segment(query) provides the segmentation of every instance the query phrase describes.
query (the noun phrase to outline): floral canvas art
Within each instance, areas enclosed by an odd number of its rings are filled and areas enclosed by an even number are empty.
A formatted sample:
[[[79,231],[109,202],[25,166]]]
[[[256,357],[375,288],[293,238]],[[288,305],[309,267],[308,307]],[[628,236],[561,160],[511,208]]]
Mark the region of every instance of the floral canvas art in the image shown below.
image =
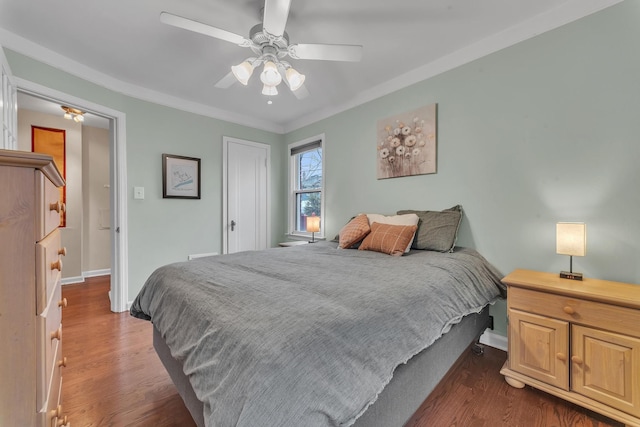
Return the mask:
[[[382,179],[415,175],[436,173],[436,149],[437,130],[436,103],[411,111],[377,121],[377,178]]]

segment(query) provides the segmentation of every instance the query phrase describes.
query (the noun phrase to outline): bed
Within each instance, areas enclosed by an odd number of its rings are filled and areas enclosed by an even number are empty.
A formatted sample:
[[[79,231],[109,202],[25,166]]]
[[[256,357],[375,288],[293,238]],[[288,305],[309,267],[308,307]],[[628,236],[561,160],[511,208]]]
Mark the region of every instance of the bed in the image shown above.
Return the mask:
[[[462,352],[487,328],[488,306],[502,295],[501,275],[476,251],[462,247],[446,253],[413,249],[399,258],[373,251],[339,249],[333,241],[286,248],[278,248],[197,259],[161,267],[150,276],[131,307],[131,315],[154,323],[154,346],[198,426],[348,426],[367,427],[404,425]]]

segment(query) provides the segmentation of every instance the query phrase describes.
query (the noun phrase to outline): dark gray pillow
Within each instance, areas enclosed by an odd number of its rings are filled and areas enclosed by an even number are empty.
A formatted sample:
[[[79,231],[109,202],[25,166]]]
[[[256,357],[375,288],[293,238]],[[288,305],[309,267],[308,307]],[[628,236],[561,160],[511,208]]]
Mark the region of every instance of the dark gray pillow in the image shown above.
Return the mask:
[[[442,252],[452,251],[455,245],[458,230],[462,217],[462,208],[459,204],[453,207],[442,211],[430,211],[402,210],[397,212],[397,215],[413,213],[417,214],[419,218],[418,226],[412,246],[413,249],[430,250]]]

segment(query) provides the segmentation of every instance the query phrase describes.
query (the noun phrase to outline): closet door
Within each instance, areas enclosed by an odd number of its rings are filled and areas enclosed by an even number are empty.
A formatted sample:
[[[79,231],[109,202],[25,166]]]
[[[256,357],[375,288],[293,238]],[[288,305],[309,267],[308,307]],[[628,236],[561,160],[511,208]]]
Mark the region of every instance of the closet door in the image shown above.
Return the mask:
[[[13,150],[17,150],[17,86],[14,81],[6,58],[3,49],[0,45],[0,71],[1,77],[0,104],[1,111],[0,118],[2,125],[2,141],[0,148]]]

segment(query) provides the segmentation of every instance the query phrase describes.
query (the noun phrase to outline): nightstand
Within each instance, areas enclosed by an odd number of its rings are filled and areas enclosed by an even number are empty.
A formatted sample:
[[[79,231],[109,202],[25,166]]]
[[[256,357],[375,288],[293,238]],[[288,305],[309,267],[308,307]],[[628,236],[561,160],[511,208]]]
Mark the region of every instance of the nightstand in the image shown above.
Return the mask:
[[[508,335],[508,358],[501,371],[509,385],[520,388],[528,385],[632,426],[640,427],[640,285],[636,285],[586,278],[582,281],[563,279],[556,274],[524,270],[516,270],[501,280],[507,285]]]
[[[308,241],[304,241],[298,240],[296,241],[292,241],[282,242],[278,244],[281,247],[289,247],[308,244],[310,243]]]

